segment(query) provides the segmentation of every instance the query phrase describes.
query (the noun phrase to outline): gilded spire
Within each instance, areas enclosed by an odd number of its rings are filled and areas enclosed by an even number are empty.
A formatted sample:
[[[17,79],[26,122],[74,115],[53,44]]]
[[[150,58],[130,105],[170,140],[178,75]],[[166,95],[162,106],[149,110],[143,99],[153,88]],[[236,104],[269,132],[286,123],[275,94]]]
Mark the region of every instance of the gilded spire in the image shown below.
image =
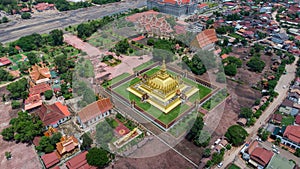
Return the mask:
[[[161,72],[164,73],[166,72],[166,68],[165,59],[163,59],[163,62],[161,68]]]

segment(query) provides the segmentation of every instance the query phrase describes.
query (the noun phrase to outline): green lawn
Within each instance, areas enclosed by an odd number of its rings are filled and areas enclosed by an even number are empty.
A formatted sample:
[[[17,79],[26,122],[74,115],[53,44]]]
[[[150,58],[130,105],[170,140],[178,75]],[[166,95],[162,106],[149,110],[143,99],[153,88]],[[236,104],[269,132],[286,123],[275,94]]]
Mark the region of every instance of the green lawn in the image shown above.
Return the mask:
[[[228,35],[237,39],[242,39],[244,38],[240,35],[235,33],[232,33]]]
[[[293,116],[290,115],[286,117],[283,117],[281,124],[281,125],[285,126],[292,125],[294,123],[295,119]]]
[[[241,168],[236,165],[235,164],[231,164],[228,168],[229,169],[239,169]]]
[[[199,90],[199,92],[198,93],[193,95],[194,96],[190,96],[192,97],[190,98],[195,97],[198,95],[199,98],[192,98],[195,99],[201,99],[208,95],[210,92],[211,94],[212,89],[209,88],[205,86],[191,80],[186,78],[181,79],[188,84],[192,85],[193,86],[197,86]],[[189,100],[191,101],[193,100]]]
[[[105,82],[101,84],[102,86],[102,87],[106,88],[111,85],[117,83],[123,79],[130,76],[130,74],[128,73],[124,73],[116,77],[111,80]]]
[[[151,61],[146,62],[138,66],[133,69],[135,71],[140,71],[153,64],[154,63],[151,59]]]

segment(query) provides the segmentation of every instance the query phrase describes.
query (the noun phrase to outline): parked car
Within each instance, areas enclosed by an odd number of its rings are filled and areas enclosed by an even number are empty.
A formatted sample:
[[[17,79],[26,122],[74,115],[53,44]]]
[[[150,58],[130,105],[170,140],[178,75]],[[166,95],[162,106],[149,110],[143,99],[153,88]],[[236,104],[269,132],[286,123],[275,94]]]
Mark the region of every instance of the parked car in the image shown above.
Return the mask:
[[[220,168],[224,165],[223,164],[222,162],[218,164],[217,167]]]

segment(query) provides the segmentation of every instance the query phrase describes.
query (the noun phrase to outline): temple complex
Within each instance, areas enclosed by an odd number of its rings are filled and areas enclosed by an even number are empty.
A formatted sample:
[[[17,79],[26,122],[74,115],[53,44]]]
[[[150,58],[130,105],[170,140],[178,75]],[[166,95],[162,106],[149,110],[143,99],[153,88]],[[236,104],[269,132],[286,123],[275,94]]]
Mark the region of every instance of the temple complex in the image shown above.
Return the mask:
[[[47,65],[41,64],[41,66],[40,66],[36,64],[34,65],[28,70],[30,75],[30,79],[31,79],[30,85],[33,86],[37,84],[44,83],[48,82],[50,80],[51,76],[50,72],[48,67],[45,66]]]
[[[140,101],[146,101],[157,108],[163,112],[167,114],[176,107],[180,105],[184,100],[196,93],[199,89],[193,86],[187,84],[183,82],[180,76],[173,76],[167,72],[165,61],[164,60],[160,70],[149,77],[144,73],[142,80],[134,84],[127,88],[128,91],[142,99]]]

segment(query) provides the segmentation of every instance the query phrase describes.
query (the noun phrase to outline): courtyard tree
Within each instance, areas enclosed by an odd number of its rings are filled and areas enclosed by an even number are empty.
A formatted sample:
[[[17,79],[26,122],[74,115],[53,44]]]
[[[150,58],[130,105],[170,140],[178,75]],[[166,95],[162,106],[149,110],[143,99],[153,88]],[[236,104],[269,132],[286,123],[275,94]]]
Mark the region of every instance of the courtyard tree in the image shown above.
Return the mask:
[[[128,39],[124,39],[120,41],[115,45],[115,50],[120,53],[123,54],[127,54],[127,52],[130,47],[129,42],[128,44]]]
[[[4,140],[8,141],[13,140],[14,136],[14,129],[12,127],[8,127],[8,128],[3,129],[1,133],[1,135],[2,135]]]
[[[44,92],[44,95],[46,100],[50,100],[53,96],[53,91],[52,90],[48,90]]]
[[[87,133],[84,133],[82,136],[82,138],[83,142],[80,148],[83,150],[84,148],[86,150],[90,148],[93,142],[93,141]]]
[[[247,65],[250,69],[250,71],[258,72],[262,72],[262,70],[263,70],[265,66],[265,62],[260,59],[261,58],[256,57],[252,57],[247,63]]]
[[[203,153],[203,157],[208,158],[209,157],[211,153],[211,149],[210,148],[206,148]]]
[[[295,156],[300,157],[300,149],[299,148],[297,149],[296,150],[294,154]]]
[[[225,136],[229,141],[230,142],[234,145],[232,146],[238,146],[244,143],[244,141],[248,135],[247,131],[242,127],[238,125],[234,125],[230,127],[229,127],[225,135]]]
[[[93,147],[95,148],[91,148],[86,155],[87,163],[93,166],[95,166],[101,168],[105,166],[110,163],[109,162],[110,160],[108,156],[109,156],[109,153],[105,150],[101,148],[99,148]]]
[[[39,59],[36,53],[31,52],[27,54],[27,57],[29,61],[30,65],[34,65],[39,62]]]
[[[234,64],[238,67],[236,68],[241,68],[242,64],[242,63],[241,59],[239,59],[233,56],[230,56],[225,59],[221,61],[223,62],[221,63],[226,64]]]
[[[7,160],[11,159],[12,155],[11,156],[11,152],[5,152],[5,156]]]
[[[3,81],[12,81],[13,80],[13,76],[7,71],[1,68],[0,69],[0,80]]]
[[[55,147],[51,144],[50,139],[49,137],[45,136],[43,136],[39,142],[39,146],[36,147],[37,150],[41,152],[49,153],[53,151],[54,151]]]

